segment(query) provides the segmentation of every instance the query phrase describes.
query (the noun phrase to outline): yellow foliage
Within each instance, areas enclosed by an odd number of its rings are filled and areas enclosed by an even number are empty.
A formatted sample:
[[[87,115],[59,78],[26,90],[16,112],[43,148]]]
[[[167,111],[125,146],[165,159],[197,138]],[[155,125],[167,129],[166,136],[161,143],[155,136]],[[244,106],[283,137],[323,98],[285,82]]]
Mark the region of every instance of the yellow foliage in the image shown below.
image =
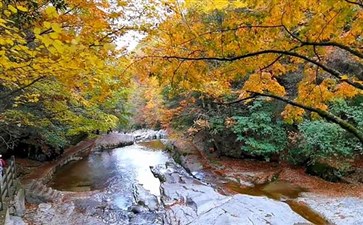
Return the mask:
[[[328,103],[337,98],[349,98],[362,94],[362,90],[347,83],[363,84],[360,75],[350,72],[346,74],[339,72],[340,68],[332,68],[331,60],[335,54],[341,54],[352,62],[362,63],[361,39],[363,24],[363,10],[358,5],[342,0],[335,1],[327,0],[318,1],[308,0],[285,1],[247,0],[186,0],[181,8],[176,7],[166,20],[143,41],[135,58],[138,63],[137,74],[143,77],[154,75],[159,78],[161,84],[171,85],[176,92],[185,94],[197,91],[212,98],[218,98],[239,92],[240,99],[249,96],[250,92],[269,93],[278,96],[285,96],[304,105],[323,110],[328,110]],[[295,107],[287,107],[282,115],[289,121],[300,121],[305,111]]]
[[[17,9],[13,6],[12,5],[8,5],[8,9],[13,13],[17,13]]]
[[[28,12],[28,9],[26,7],[22,6],[17,6],[17,9],[23,12]]]

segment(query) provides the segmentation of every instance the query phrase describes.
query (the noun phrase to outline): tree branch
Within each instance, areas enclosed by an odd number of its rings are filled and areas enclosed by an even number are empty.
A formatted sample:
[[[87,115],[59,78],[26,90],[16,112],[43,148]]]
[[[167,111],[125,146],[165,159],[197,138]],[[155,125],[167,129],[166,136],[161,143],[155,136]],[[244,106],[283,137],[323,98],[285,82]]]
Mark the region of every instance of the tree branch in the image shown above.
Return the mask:
[[[314,42],[304,41],[297,36],[292,33],[286,26],[282,24],[281,27],[285,30],[286,34],[287,33],[294,39],[301,43],[302,46],[306,45],[321,46],[327,47],[328,46],[338,47],[339,48],[349,52],[350,53],[360,58],[363,58],[363,53],[360,52],[352,48],[347,46],[340,43],[334,42]],[[282,21],[280,22],[282,23]]]
[[[214,103],[222,105],[230,105],[238,103],[244,101],[255,98],[257,96],[256,94],[252,94],[251,96],[245,98],[234,100],[236,101],[224,102],[214,102]]]
[[[232,57],[194,57],[172,56],[153,56],[156,57],[167,59],[187,60],[192,61],[218,61],[231,62],[239,60],[257,56],[265,54],[277,54],[286,55],[302,59],[315,65],[319,67],[330,74],[343,82],[346,82],[351,85],[359,89],[363,90],[363,84],[358,83],[360,82],[355,82],[351,80],[342,80],[341,78],[342,74],[340,72],[328,67],[323,64],[298,53],[282,50],[275,50],[272,49],[268,50],[264,50],[250,53],[238,56]]]
[[[47,76],[41,76],[32,81],[30,83],[19,88],[14,90],[7,94],[3,96],[0,96],[0,99],[4,99],[9,97],[10,96],[27,88],[37,82],[46,77]]]
[[[259,93],[251,91],[249,92],[253,94],[261,96],[270,97],[287,103],[293,106],[294,106],[313,112],[317,113],[317,114],[326,119],[337,124],[347,131],[349,132],[359,139],[362,144],[363,144],[363,134],[356,128],[351,124],[337,116],[327,111],[326,111],[299,103],[283,97],[267,93]]]
[[[347,46],[336,42],[301,42],[302,45],[306,45],[321,46],[330,46],[337,47],[346,51],[347,51],[352,54],[358,57],[363,59],[363,53],[362,53]]]
[[[357,1],[345,0],[347,3],[354,4],[359,6],[363,8],[363,4],[360,0],[359,2]]]
[[[240,25],[234,28],[222,29],[223,30],[214,31],[210,31],[199,34],[199,36],[202,36],[215,33],[222,32],[226,32],[235,31],[241,29],[250,29],[254,28],[261,29],[271,29],[282,28],[289,35],[294,39],[301,43],[302,46],[306,45],[323,46],[325,47],[330,46],[337,47],[346,51],[360,58],[363,58],[363,53],[360,52],[348,46],[335,42],[312,42],[304,41],[294,34],[281,22],[283,24],[279,25]],[[179,43],[181,44],[185,44],[195,39],[195,38],[184,41],[185,42]],[[363,8],[363,3],[362,6]]]

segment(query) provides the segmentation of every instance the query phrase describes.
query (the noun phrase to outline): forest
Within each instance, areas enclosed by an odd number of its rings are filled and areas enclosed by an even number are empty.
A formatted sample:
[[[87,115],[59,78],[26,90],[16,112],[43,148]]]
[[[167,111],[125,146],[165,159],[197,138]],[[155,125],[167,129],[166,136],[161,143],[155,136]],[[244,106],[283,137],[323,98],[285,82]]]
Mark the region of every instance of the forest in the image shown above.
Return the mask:
[[[363,148],[363,2],[359,0],[305,0],[289,1],[267,0],[187,0],[183,1],[159,0],[126,1],[120,0],[2,0],[0,5],[0,151],[6,155],[14,154],[44,161],[54,159],[66,148],[86,138],[112,130],[124,131],[141,128],[165,129],[176,138],[204,137],[206,152],[214,155],[284,163],[306,167],[308,172],[334,181],[351,172],[355,161],[361,159]],[[133,50],[119,45],[120,39],[130,32],[136,32],[134,39],[141,39]]]

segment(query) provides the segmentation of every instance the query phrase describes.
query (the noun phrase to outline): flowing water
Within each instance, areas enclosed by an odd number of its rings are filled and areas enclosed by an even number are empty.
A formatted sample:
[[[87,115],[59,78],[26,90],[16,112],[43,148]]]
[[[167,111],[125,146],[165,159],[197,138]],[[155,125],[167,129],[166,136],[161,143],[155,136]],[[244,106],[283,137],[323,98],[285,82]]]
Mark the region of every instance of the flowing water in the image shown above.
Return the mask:
[[[98,153],[93,153],[82,160],[71,162],[64,166],[56,172],[53,180],[49,185],[55,189],[66,191],[80,191],[103,190],[102,198],[111,203],[118,208],[122,210],[127,210],[131,205],[135,203],[133,196],[134,184],[140,184],[153,195],[160,196],[159,188],[160,184],[158,179],[154,177],[150,170],[150,166],[155,166],[159,164],[163,164],[171,160],[167,153],[159,150],[164,148],[163,143],[156,139],[156,141],[146,142],[102,152]],[[242,188],[235,182],[228,183],[223,187],[238,193],[261,196],[262,195],[272,198],[276,200],[285,201],[293,210],[301,215],[315,224],[326,224],[326,221],[307,207],[292,200],[298,197],[300,193],[306,191],[299,187],[283,182],[279,181],[247,188]]]
[[[98,153],[93,153],[82,160],[71,162],[64,166],[56,172],[53,180],[49,185],[55,189],[65,191],[80,191],[103,190],[102,198],[107,202],[112,204],[119,209],[125,210],[132,205],[135,204],[133,194],[134,184],[140,184],[153,195],[160,196],[160,190],[159,192],[160,181],[154,177],[150,170],[150,166],[154,166],[160,164],[164,164],[171,158],[164,152],[137,144]]]

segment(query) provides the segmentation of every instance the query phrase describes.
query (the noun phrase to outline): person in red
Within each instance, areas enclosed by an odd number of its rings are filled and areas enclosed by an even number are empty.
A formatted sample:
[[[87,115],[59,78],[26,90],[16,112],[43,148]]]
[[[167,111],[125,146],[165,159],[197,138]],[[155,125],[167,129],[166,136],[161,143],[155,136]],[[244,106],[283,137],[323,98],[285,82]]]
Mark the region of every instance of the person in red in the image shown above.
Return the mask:
[[[3,159],[1,153],[0,155],[0,174],[3,175],[5,166],[6,166],[6,161]]]

